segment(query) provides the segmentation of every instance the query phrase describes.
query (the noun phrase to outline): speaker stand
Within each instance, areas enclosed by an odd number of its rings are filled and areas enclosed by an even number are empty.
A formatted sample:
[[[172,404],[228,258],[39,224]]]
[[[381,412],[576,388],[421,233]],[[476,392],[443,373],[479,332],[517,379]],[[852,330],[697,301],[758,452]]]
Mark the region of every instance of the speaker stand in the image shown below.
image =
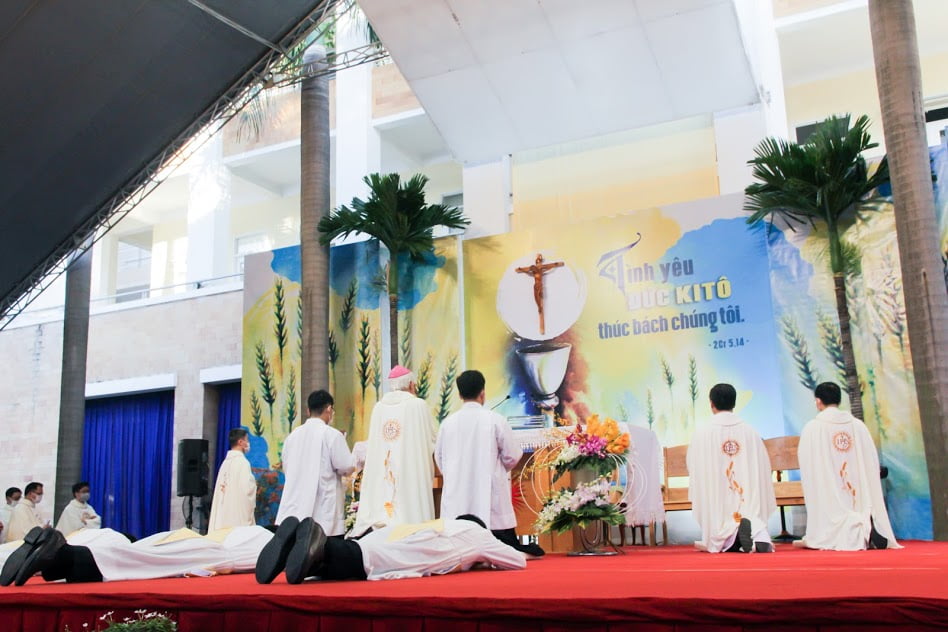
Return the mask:
[[[194,496],[188,495],[188,509],[185,521],[186,523],[186,528],[191,529],[193,524],[194,500]]]

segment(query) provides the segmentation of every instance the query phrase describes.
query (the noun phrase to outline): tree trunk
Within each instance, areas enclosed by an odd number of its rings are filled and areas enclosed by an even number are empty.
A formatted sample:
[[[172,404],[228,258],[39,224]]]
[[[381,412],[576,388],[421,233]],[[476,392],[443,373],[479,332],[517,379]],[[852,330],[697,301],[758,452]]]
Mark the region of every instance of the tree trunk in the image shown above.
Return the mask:
[[[846,283],[844,273],[838,272],[833,274],[837,311],[840,328],[840,339],[846,378],[846,385],[849,397],[851,413],[862,421],[864,416],[861,395],[861,389],[855,360],[851,334],[850,315],[848,309],[848,302],[846,294]]]
[[[921,79],[914,14],[911,0],[869,0],[869,13],[877,81],[892,183],[908,330],[931,492],[934,539],[948,541],[948,295],[943,282],[928,152],[923,117]]]
[[[301,191],[300,224],[302,326],[301,397],[306,398],[311,391],[322,388],[330,389],[328,366],[328,329],[329,307],[328,294],[329,272],[329,246],[319,245],[317,226],[321,217],[330,211],[330,156],[328,78],[324,75],[304,80],[301,87]],[[304,55],[304,63],[325,64],[325,50],[320,46],[311,46]]]
[[[91,250],[87,250],[84,254],[73,260],[66,271],[66,289],[64,315],[61,386],[54,508],[54,520],[73,498],[71,486],[79,481],[81,476],[84,429],[84,412],[91,278]]]
[[[398,329],[398,295],[389,293],[389,311],[390,333],[390,349],[392,366],[398,365],[399,352]]]

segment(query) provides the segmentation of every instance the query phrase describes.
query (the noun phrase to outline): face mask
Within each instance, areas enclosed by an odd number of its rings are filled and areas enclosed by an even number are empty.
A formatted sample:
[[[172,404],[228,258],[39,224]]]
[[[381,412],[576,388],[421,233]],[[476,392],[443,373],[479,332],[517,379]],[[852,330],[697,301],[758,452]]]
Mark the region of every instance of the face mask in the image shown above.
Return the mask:
[[[81,493],[77,495],[77,500],[82,503],[87,503],[90,497],[90,493],[88,492],[84,492],[86,493]]]
[[[18,505],[19,501],[20,500],[13,500],[8,504],[12,507],[14,507]]]
[[[43,496],[44,495],[40,494],[36,496],[36,498],[33,504],[38,504],[42,502]]]

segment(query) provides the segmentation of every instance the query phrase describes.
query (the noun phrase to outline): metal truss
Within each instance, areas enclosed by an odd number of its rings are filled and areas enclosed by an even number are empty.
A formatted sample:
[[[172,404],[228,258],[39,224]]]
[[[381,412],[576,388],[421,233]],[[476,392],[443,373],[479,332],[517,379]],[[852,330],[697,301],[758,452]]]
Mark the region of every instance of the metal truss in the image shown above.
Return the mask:
[[[352,0],[325,0],[280,41],[269,46],[269,52],[157,155],[35,268],[0,301],[0,332],[4,329],[67,269],[70,263],[88,250],[140,203],[206,142],[264,90],[272,87],[292,85],[308,78],[332,74],[336,71],[387,58],[388,53],[377,44],[371,44],[348,51],[329,54],[325,60],[307,66],[299,63],[307,41],[314,41],[335,25],[341,9],[351,8]],[[291,51],[296,57],[287,58],[281,51]]]

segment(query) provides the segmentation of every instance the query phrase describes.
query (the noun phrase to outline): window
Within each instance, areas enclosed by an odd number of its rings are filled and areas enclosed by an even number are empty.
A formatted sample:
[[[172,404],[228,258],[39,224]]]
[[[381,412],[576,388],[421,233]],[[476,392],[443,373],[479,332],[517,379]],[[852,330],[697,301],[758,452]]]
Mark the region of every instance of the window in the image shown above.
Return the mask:
[[[123,302],[147,297],[150,290],[152,253],[152,231],[148,230],[124,235],[118,237],[116,248],[116,283],[115,288],[116,302]]]
[[[271,243],[269,238],[266,234],[261,232],[236,237],[234,242],[235,264],[235,273],[240,274],[244,274],[244,258],[248,255],[267,251],[272,249]]]

